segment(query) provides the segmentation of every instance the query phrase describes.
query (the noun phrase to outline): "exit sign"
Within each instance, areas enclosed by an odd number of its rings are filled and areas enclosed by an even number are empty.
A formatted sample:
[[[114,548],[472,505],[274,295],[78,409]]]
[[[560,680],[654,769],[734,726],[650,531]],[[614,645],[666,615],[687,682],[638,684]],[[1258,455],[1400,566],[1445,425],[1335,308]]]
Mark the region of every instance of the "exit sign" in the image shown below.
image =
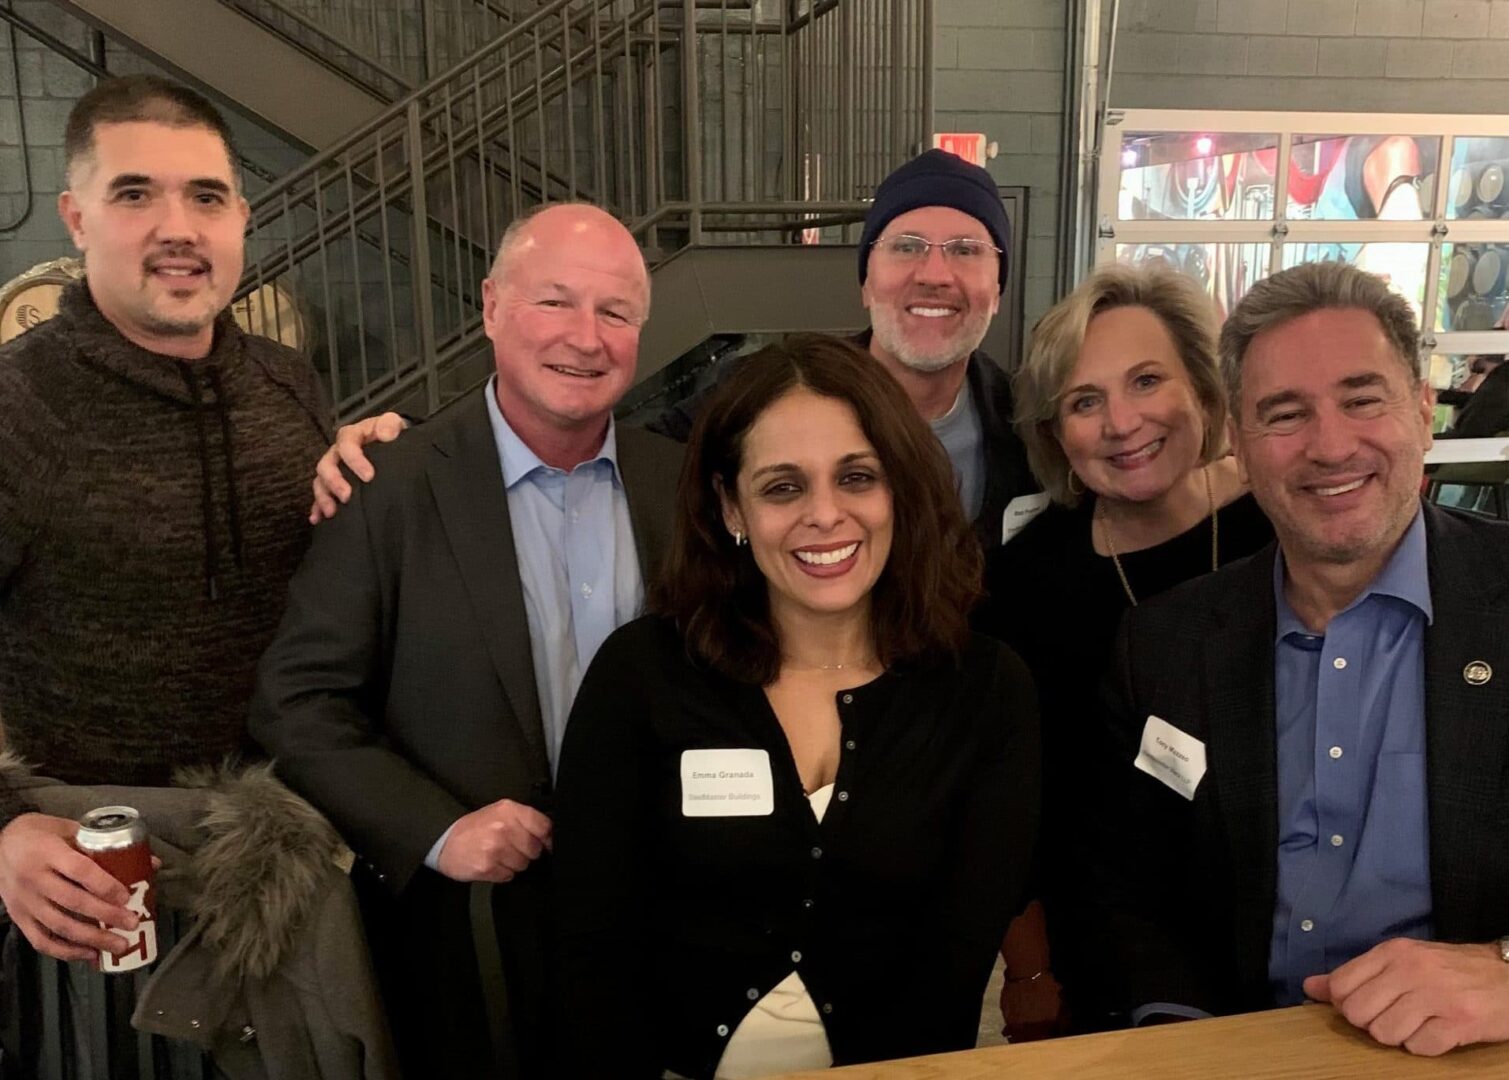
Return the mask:
[[[933,137],[933,146],[955,155],[972,164],[984,166],[986,158],[986,136],[982,133],[935,133]]]

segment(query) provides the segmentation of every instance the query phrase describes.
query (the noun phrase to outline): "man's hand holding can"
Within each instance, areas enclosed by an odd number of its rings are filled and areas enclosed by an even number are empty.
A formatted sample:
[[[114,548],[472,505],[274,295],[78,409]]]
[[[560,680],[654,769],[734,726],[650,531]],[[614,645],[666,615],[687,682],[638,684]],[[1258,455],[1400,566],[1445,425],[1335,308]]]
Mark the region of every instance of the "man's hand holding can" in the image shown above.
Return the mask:
[[[129,889],[73,845],[79,823],[35,812],[17,816],[0,833],[0,898],[12,920],[38,952],[62,960],[97,960],[101,952],[122,955],[132,946],[125,938],[105,927],[135,932],[141,920],[125,906],[132,896]]]
[[[76,847],[129,890],[125,908],[138,918],[138,924],[121,934],[127,944],[124,951],[113,948],[101,951],[97,958],[98,969],[110,973],[128,972],[152,964],[158,956],[156,914],[155,861],[151,853],[146,825],[134,807],[108,806],[89,811],[81,818],[74,842]]]

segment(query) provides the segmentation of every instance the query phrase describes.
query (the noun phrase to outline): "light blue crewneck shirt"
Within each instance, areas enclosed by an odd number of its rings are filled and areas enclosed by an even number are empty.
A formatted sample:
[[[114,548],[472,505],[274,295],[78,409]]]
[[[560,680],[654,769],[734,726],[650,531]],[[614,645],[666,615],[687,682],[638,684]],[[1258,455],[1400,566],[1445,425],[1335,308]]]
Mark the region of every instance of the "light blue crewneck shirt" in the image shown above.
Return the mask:
[[[977,520],[983,506],[986,464],[983,425],[967,376],[953,405],[945,415],[929,422],[930,426],[943,447],[952,465],[959,495],[968,521]]]

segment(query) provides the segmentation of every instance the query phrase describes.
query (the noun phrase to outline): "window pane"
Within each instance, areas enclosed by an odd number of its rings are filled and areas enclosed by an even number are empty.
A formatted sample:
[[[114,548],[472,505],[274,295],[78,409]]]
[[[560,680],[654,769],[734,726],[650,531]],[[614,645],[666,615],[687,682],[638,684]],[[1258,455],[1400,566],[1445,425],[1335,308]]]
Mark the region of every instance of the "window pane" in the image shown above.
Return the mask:
[[[1440,138],[1379,135],[1295,135],[1292,145],[1287,210],[1289,218],[1323,220],[1420,220],[1430,215],[1433,204],[1433,185],[1439,157]]]
[[[1491,439],[1509,432],[1509,362],[1500,354],[1443,354],[1430,357],[1431,384],[1438,392],[1434,431],[1444,439]],[[1439,504],[1496,514],[1501,512],[1493,489],[1509,479],[1509,464],[1491,452],[1482,456],[1466,450],[1464,460],[1442,463],[1428,471],[1435,499]],[[1441,442],[1436,446],[1450,453],[1450,443]]]
[[[1506,309],[1509,305],[1509,244],[1447,244],[1442,247],[1442,282],[1436,322],[1437,330],[1480,331],[1505,328]]]
[[[1447,210],[1447,218],[1457,219],[1509,218],[1509,138],[1487,137],[1460,137],[1455,140],[1452,158]]]
[[[1267,276],[1271,252],[1267,243],[1151,244],[1118,245],[1116,251],[1117,262],[1134,266],[1163,266],[1188,275],[1211,297],[1222,320],[1256,280]]]
[[[1364,243],[1330,243],[1286,244],[1282,256],[1284,269],[1309,261],[1345,261],[1380,276],[1410,303],[1418,321],[1421,317],[1425,293],[1425,282],[1430,245],[1426,243],[1375,242]]]
[[[1121,164],[1118,215],[1120,220],[1272,220],[1274,216],[1274,178],[1278,139],[1273,134],[1212,134],[1178,133],[1124,133],[1120,146]]]

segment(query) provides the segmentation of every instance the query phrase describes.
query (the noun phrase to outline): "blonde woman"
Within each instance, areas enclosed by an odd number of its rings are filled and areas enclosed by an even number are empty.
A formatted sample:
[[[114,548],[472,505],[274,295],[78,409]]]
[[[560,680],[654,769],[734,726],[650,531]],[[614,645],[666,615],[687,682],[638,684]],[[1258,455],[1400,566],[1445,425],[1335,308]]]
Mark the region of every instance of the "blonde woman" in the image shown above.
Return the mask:
[[[1227,405],[1217,362],[1215,311],[1193,280],[1168,270],[1118,266],[1100,268],[1037,322],[1029,354],[1015,377],[1016,423],[1034,472],[1054,503],[991,557],[987,572],[988,597],[977,617],[979,628],[1009,643],[1026,661],[1040,692],[1045,781],[1042,900],[1013,925],[1006,939],[1007,982],[1001,999],[1009,1036],[1022,1039],[1062,1033],[1069,1027],[1055,974],[1073,1001],[1072,948],[1051,969],[1043,908],[1058,940],[1071,947],[1073,909],[1055,853],[1062,851],[1076,805],[1093,794],[1076,765],[1075,747],[1097,713],[1097,689],[1120,617],[1129,606],[1262,547],[1274,534],[1226,454]]]

